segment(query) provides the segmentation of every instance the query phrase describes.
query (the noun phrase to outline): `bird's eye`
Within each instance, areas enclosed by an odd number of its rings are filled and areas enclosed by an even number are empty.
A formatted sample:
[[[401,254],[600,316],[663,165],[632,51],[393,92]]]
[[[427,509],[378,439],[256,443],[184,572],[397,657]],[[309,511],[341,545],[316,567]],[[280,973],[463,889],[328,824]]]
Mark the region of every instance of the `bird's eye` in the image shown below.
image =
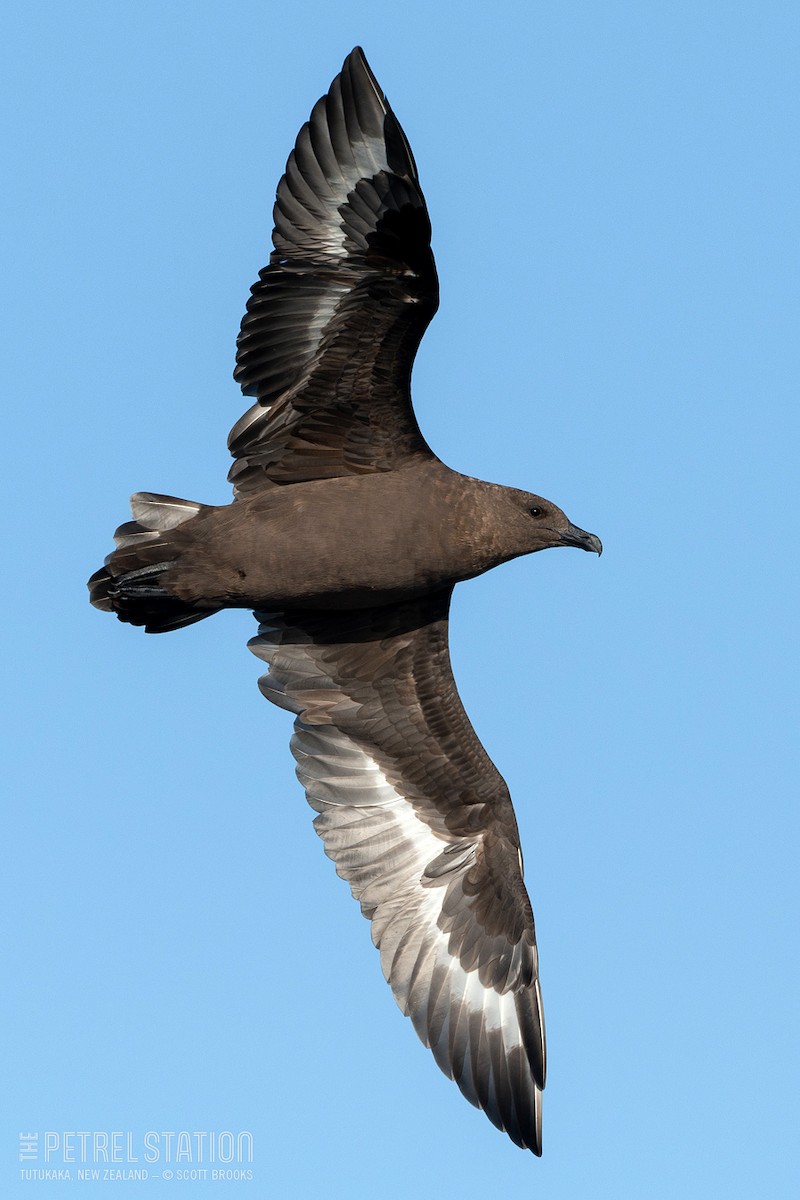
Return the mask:
[[[532,517],[540,517],[544,515],[544,510],[538,506],[534,506],[529,510]]]

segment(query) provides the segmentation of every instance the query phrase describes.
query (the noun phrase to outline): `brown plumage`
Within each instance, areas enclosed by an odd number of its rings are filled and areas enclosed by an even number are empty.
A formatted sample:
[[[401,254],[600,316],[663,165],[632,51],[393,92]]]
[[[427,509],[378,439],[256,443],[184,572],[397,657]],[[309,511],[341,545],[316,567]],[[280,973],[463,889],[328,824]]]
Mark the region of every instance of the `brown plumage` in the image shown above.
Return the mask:
[[[219,508],[142,492],[132,498],[133,520],[116,531],[117,548],[88,583],[93,605],[154,633],[193,623],[224,607],[253,608],[262,622],[250,648],[270,666],[260,685],[265,697],[298,715],[291,747],[326,850],[359,900],[396,999],[444,1072],[518,1144],[541,1154],[541,1093],[545,1078],[545,1045],[533,917],[523,878],[517,826],[507,787],[476,737],[457,695],[446,642],[452,586],[513,557],[562,544],[600,551],[600,540],[572,525],[562,511],[541,497],[462,476],[441,464],[424,442],[410,405],[410,375],[415,351],[439,301],[429,222],[410,147],[359,49],[355,49],[301,131],[277,192],[273,254],[252,290],[239,340],[235,377],[255,403],[230,432],[235,502]]]

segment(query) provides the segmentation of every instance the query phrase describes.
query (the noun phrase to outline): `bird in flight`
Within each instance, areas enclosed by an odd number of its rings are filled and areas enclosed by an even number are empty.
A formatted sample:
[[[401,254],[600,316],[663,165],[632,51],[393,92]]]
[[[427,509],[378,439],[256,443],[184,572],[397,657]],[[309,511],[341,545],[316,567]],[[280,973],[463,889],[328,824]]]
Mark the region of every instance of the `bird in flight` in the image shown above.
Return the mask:
[[[354,49],[298,136],[277,190],[271,258],[253,287],[239,334],[235,377],[253,404],[231,431],[233,503],[216,507],[143,491],[131,497],[132,519],[116,530],[116,548],[89,581],[91,604],[151,633],[174,630],[228,607],[252,609],[261,624],[249,648],[269,666],[259,685],[267,699],[296,715],[291,747],[326,852],[359,901],[397,1003],[446,1075],[519,1146],[541,1154],[541,1096],[545,1081],[545,1037],[533,914],[525,886],[518,829],[507,786],[475,734],[458,695],[448,654],[448,611],[454,585],[515,557],[560,545],[601,553],[600,539],[574,526],[557,506],[537,495],[469,478],[446,467],[425,443],[410,404],[410,377],[416,349],[438,305],[438,282],[430,244],[430,224],[410,145],[359,47]]]

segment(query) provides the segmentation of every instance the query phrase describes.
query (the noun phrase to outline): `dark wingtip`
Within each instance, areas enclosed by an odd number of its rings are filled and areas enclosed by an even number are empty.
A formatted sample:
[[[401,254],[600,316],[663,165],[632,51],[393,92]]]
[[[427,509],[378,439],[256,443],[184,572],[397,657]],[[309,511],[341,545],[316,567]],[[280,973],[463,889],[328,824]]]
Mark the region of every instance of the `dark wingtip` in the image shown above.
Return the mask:
[[[342,72],[353,66],[357,66],[363,69],[374,79],[374,76],[369,65],[363,49],[360,45],[356,45],[347,55],[344,60],[342,67]]]
[[[385,102],[385,97],[381,87],[375,75],[370,66],[362,46],[357,45],[345,58],[342,68],[342,73],[354,69],[364,74],[381,101]]]

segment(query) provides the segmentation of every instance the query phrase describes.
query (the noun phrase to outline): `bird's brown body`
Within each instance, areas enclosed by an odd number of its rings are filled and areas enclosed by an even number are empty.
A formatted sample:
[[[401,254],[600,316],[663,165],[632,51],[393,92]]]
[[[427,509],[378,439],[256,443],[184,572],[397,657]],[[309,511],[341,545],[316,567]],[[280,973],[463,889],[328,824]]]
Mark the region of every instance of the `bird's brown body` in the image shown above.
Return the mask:
[[[173,595],[199,608],[241,607],[268,611],[285,608],[360,608],[398,602],[473,577],[512,557],[561,542],[559,535],[570,525],[560,511],[549,505],[552,516],[546,527],[532,523],[528,510],[538,498],[456,474],[434,459],[425,459],[396,471],[307,482],[287,488],[273,488],[226,506],[205,508],[173,533],[177,560],[161,576],[162,585]]]

